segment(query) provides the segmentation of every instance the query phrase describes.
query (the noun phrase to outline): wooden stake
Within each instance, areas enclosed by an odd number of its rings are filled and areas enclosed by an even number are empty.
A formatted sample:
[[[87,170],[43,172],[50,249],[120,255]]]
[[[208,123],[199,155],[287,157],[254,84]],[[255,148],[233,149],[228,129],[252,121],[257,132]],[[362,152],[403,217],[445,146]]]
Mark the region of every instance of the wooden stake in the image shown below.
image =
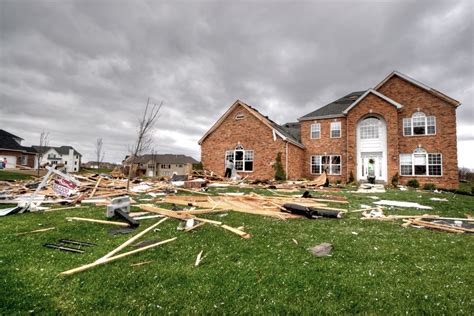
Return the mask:
[[[100,177],[97,181],[97,182],[92,192],[90,193],[89,198],[92,198],[94,195],[102,179],[102,177]]]
[[[49,227],[51,228],[47,228],[35,230],[27,232],[17,233],[16,236],[26,235],[26,234],[42,232],[47,231],[53,230],[56,228],[54,227]]]
[[[247,239],[251,237],[250,234],[246,233],[247,232],[242,231],[230,226],[226,225],[223,225],[219,226],[234,233],[245,239]]]
[[[78,221],[92,222],[96,223],[113,225],[125,227],[129,227],[129,224],[127,223],[112,221],[98,220],[89,218],[73,217],[66,217],[66,220],[71,221],[73,220]]]
[[[106,260],[106,259],[111,257],[115,254],[134,242],[139,238],[159,225],[169,218],[168,217],[164,217],[164,218],[149,227],[131,238],[113,250],[97,260],[95,261],[97,262]]]
[[[201,251],[197,256],[195,263],[195,267],[197,267],[200,263],[202,259],[201,256],[202,256],[203,250],[201,250]]]
[[[177,237],[176,237],[169,239],[141,248],[124,253],[118,255],[113,257],[108,258],[102,261],[98,262],[97,261],[90,264],[88,264],[69,270],[62,272],[58,275],[63,276],[70,275],[90,269],[99,265],[108,263],[122,258],[136,253],[144,251],[148,249],[153,248],[166,243],[173,241],[177,239]]]

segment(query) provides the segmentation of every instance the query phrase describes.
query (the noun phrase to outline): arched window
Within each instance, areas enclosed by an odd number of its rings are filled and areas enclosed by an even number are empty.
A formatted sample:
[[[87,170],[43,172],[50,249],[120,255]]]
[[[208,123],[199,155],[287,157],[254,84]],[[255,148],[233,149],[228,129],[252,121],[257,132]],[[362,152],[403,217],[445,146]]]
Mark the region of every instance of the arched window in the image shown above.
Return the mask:
[[[403,118],[403,130],[404,136],[421,135],[434,135],[436,132],[436,120],[435,116],[427,116],[422,112],[414,112],[411,118]]]
[[[363,139],[378,139],[380,134],[379,130],[380,132],[381,123],[379,119],[375,117],[369,117],[365,119],[360,123],[360,138]]]
[[[233,161],[234,167],[237,171],[242,172],[252,172],[253,170],[254,150],[245,150],[241,144],[237,144],[234,150],[229,150],[225,152],[225,162],[229,161]]]

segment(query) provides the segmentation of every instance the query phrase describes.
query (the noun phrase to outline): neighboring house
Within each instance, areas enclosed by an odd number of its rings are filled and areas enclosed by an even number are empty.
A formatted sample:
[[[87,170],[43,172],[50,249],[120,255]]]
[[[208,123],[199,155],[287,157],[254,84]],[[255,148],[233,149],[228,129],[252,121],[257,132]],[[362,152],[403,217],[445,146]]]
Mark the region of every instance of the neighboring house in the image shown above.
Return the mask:
[[[174,174],[181,175],[191,175],[193,165],[198,163],[200,163],[193,158],[185,155],[167,154],[148,154],[137,157],[133,163],[138,164],[137,175],[144,175],[150,177],[161,177],[165,176],[170,177]],[[123,163],[124,167],[130,167],[131,159],[127,156]]]
[[[41,157],[40,165],[50,165],[61,166],[62,169],[68,172],[76,172],[80,171],[81,161],[82,155],[71,146],[65,146],[55,147],[47,146],[43,147],[43,149],[39,146],[33,146],[37,152],[43,152],[42,159]]]
[[[421,184],[432,183],[444,188],[454,188],[458,186],[457,146],[456,135],[456,109],[461,103],[432,88],[398,72],[394,71],[372,89],[351,93],[298,119],[299,123],[288,123],[280,126],[238,100],[200,140],[203,167],[223,175],[225,159],[233,156],[239,174],[250,179],[274,177],[273,165],[277,152],[281,152],[283,166],[289,178],[294,179],[301,177],[314,178],[326,169],[331,181],[347,182],[351,177],[359,181],[365,181],[369,175],[374,175],[379,182],[389,183],[398,173],[401,183],[405,184],[412,179],[417,179]]]
[[[23,139],[4,130],[0,129],[0,161],[4,161],[6,159],[7,163],[6,168],[9,169],[17,168],[17,166],[24,166],[32,168],[34,167],[36,158],[36,151],[31,147],[27,147],[20,145]]]
[[[100,162],[100,165],[98,162],[94,161],[90,161],[86,163],[81,165],[82,168],[97,169],[99,168],[99,164],[101,169],[108,169],[112,170],[116,167],[120,165],[117,164],[108,162]]]

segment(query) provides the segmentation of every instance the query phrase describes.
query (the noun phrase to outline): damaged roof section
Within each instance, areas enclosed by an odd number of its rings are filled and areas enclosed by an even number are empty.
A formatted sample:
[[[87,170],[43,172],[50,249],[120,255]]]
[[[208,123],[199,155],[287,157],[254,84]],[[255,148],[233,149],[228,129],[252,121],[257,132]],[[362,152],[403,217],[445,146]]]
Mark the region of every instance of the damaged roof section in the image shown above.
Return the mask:
[[[352,92],[339,99],[324,106],[318,109],[299,118],[299,121],[312,120],[312,119],[321,118],[339,117],[344,115],[343,112],[360,97],[368,90],[363,90],[365,91],[360,91]]]
[[[9,150],[25,152],[32,153],[36,153],[35,149],[31,147],[22,146],[21,144],[22,138],[1,129],[0,130],[0,148]]]

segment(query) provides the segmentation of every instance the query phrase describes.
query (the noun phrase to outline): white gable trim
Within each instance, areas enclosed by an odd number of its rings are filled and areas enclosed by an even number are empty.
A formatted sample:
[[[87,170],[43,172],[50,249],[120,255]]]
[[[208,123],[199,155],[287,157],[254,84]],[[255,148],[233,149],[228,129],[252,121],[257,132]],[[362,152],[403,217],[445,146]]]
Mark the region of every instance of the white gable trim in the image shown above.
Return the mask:
[[[369,89],[355,101],[347,108],[342,112],[345,114],[346,114],[359,103],[370,93],[371,93],[381,98],[394,106],[398,109],[400,109],[404,106],[399,103],[378,92],[373,89]]]
[[[437,90],[410,77],[397,71],[392,72],[373,89],[377,90],[395,75],[411,83],[416,86],[429,92],[453,105],[458,106],[462,103],[438,91]]]

